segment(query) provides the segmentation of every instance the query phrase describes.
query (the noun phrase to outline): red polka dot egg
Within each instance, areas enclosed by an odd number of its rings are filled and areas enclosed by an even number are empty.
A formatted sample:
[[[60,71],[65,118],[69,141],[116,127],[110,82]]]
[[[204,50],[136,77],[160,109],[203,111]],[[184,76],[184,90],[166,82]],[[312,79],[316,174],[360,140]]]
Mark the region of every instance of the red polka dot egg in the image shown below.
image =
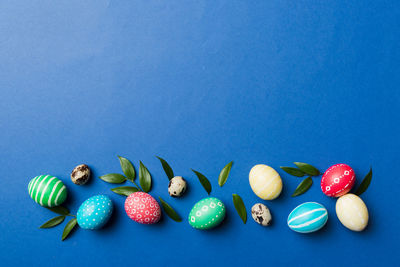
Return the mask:
[[[161,211],[160,207],[158,203],[150,194],[142,192],[137,192],[130,194],[127,198],[125,202],[125,210],[127,214],[130,218],[136,222],[143,224],[152,224],[156,223],[160,220],[161,216]]]
[[[336,164],[327,169],[324,174],[321,180],[321,188],[324,194],[330,197],[339,197],[349,192],[352,188],[355,182],[355,174],[353,169],[349,166],[345,164]]]

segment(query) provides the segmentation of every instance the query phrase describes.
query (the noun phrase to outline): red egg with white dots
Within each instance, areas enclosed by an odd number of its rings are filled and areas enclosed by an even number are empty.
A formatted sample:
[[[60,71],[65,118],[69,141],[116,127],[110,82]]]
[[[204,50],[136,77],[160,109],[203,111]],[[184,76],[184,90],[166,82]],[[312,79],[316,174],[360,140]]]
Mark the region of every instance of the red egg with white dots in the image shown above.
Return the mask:
[[[161,211],[160,207],[158,203],[152,196],[147,193],[141,192],[137,192],[130,194],[127,198],[125,202],[125,210],[128,216],[134,221],[143,224],[152,224],[156,223],[160,220],[161,216]]]
[[[324,194],[330,197],[339,197],[346,194],[351,190],[354,185],[355,181],[355,173],[353,169],[349,166],[345,164],[336,164],[327,169],[324,174],[321,180],[321,188]]]

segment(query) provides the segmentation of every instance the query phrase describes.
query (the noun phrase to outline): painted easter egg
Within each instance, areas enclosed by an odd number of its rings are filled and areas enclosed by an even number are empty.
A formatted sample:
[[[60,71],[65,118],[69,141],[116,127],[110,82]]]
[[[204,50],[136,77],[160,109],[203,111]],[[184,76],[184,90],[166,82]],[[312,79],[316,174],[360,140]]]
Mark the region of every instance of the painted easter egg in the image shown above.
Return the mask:
[[[303,233],[309,233],[314,232],[322,228],[326,223],[328,219],[328,213],[325,207],[319,203],[313,202],[306,202],[296,207],[289,215],[287,221],[289,228],[296,232]]]
[[[361,231],[365,229],[368,223],[369,217],[368,210],[365,204],[361,198],[353,194],[347,194],[342,196],[337,200],[336,205],[336,212],[337,216],[342,224],[349,229],[353,231]]]
[[[254,166],[251,170],[249,174],[249,179],[250,185],[253,191],[256,195],[262,199],[267,200],[272,200],[278,197],[282,190],[282,181],[280,175],[272,168],[266,165],[260,164]]]
[[[353,169],[349,166],[345,164],[336,164],[327,169],[324,174],[321,180],[321,188],[324,194],[331,197],[338,197],[344,195],[349,192],[352,188],[355,182],[355,174]]]
[[[29,182],[28,187],[28,191],[30,196],[34,201],[42,206],[47,207],[52,207],[57,206],[61,204],[66,200],[67,196],[67,191],[66,187],[61,180],[56,177],[49,175],[39,175],[34,178]]]
[[[209,197],[201,200],[194,205],[190,212],[188,219],[189,223],[193,228],[200,229],[209,229],[213,228],[217,226],[224,220],[226,212],[225,206],[222,201],[214,197]]]
[[[161,216],[161,211],[160,207],[158,203],[150,194],[142,192],[137,192],[130,194],[127,198],[125,202],[125,210],[127,214],[130,218],[136,222],[143,224],[152,224],[156,223],[160,220]]]
[[[78,210],[77,215],[77,221],[80,227],[84,229],[94,230],[102,228],[107,222],[110,218],[113,211],[113,204],[111,200],[108,196],[104,195],[97,195],[92,197],[91,197],[82,203]]]

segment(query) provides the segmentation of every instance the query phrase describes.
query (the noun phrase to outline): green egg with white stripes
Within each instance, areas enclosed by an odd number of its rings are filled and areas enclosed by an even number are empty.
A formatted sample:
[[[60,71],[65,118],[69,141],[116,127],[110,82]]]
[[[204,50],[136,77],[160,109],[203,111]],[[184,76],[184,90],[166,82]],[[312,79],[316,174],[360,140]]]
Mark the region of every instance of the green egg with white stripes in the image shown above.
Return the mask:
[[[66,200],[67,196],[67,191],[66,187],[61,180],[56,177],[49,175],[40,175],[35,177],[29,182],[28,187],[28,191],[31,198],[37,203],[44,207],[54,207],[62,204]]]

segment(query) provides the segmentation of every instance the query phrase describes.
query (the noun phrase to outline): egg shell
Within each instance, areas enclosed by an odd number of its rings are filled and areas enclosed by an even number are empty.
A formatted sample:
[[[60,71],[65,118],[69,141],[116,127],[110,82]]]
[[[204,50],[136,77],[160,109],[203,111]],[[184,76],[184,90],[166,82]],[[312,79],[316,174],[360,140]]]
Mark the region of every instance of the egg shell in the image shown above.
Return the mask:
[[[355,181],[355,173],[353,169],[349,166],[345,164],[336,164],[327,169],[324,174],[321,180],[321,189],[325,195],[332,197],[338,197],[344,195],[350,191],[354,185]]]
[[[365,204],[361,198],[353,194],[347,194],[342,196],[337,200],[336,205],[336,212],[337,216],[342,224],[349,229],[353,231],[363,231],[366,227],[368,223],[369,217],[368,210]]]
[[[272,168],[264,164],[254,165],[249,174],[249,182],[252,189],[255,194],[262,199],[267,200],[272,200],[278,197],[282,190],[282,180],[279,174]]]
[[[194,205],[189,214],[188,221],[191,226],[196,229],[204,229],[204,230],[213,228],[217,226],[224,220],[226,212],[226,208],[222,201],[217,198],[213,197],[209,197],[201,200]]]
[[[132,220],[141,224],[152,224],[156,223],[160,220],[161,216],[161,211],[160,207],[158,203],[150,194],[142,192],[135,192],[128,196],[125,202],[125,210],[127,214]]]
[[[47,207],[52,207],[60,205],[66,200],[67,196],[67,191],[66,187],[61,180],[56,177],[49,175],[40,175],[35,177],[29,182],[28,187],[28,191],[30,196],[34,201],[42,206]]]
[[[108,196],[104,195],[98,195],[91,197],[82,203],[78,210],[77,215],[77,221],[80,227],[84,229],[94,230],[102,228],[106,224],[110,218],[112,214],[113,210],[113,204],[111,200]]]
[[[313,202],[306,202],[296,207],[289,215],[287,221],[289,228],[296,232],[303,233],[309,233],[314,232],[322,228],[326,223],[328,219],[328,213],[325,207],[319,203]]]

